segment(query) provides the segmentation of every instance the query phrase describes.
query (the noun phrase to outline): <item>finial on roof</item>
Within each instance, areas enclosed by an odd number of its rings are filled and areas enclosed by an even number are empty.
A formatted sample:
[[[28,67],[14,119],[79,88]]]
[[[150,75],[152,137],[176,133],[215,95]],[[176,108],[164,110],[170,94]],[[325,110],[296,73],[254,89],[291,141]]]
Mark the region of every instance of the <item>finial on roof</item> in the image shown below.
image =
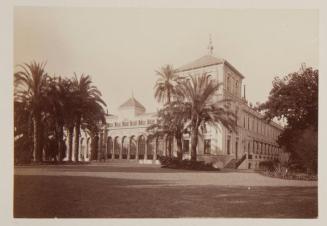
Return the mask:
[[[214,48],[212,42],[212,37],[210,33],[209,35],[209,44],[207,48],[208,48],[208,53],[209,55],[213,55],[213,50]]]
[[[132,98],[134,98],[134,92],[132,88]]]
[[[300,68],[298,72],[300,73],[304,73],[304,72],[306,69],[306,63],[302,62],[304,63],[301,63]]]

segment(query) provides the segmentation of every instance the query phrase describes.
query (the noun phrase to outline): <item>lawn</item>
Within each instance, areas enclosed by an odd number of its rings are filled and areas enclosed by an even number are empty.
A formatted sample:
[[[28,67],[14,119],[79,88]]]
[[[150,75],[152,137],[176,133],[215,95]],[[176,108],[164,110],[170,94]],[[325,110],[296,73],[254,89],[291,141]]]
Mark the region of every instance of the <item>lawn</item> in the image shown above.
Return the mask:
[[[317,218],[317,187],[277,187],[259,186],[255,187],[237,186],[195,185],[172,185],[160,180],[149,180],[89,177],[85,176],[38,176],[14,175],[14,217],[21,218],[51,218],[55,217],[62,218],[149,218],[192,217],[225,217],[290,218]]]

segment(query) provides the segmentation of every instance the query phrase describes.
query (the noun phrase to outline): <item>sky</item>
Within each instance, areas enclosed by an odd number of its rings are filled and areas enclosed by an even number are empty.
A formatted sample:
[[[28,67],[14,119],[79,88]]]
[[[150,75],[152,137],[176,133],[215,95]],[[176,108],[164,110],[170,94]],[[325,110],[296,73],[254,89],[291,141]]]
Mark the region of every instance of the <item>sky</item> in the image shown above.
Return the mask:
[[[192,61],[206,54],[209,41],[209,34],[211,34],[214,48],[213,55],[227,60],[245,76],[246,94],[248,100],[253,103],[266,101],[272,86],[272,81],[275,76],[283,76],[289,73],[297,71],[303,62],[309,67],[318,68],[319,52],[319,16],[317,10],[246,10],[200,9],[104,8],[88,7],[25,7],[21,6],[14,9],[14,64],[17,65],[34,60],[42,62],[47,61],[46,69],[50,75],[72,76],[75,72],[79,75],[83,73],[91,75],[95,84],[102,93],[110,113],[117,113],[117,108],[132,95],[144,105],[149,113],[156,110],[159,106],[155,101],[153,88],[157,77],[155,71],[165,64],[172,64],[175,68]]]

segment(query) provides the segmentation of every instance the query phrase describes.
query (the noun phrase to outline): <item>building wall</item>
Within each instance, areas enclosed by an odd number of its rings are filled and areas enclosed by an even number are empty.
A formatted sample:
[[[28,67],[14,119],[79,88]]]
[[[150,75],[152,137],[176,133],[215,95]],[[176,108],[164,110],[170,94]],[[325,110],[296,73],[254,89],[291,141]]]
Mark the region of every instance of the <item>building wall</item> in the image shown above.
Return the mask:
[[[220,124],[217,128],[208,126],[207,129],[199,139],[197,150],[198,152],[198,160],[208,162],[214,162],[221,166],[224,166],[233,159],[237,160],[245,158],[240,167],[245,168],[253,168],[258,167],[259,162],[269,160],[276,159],[281,151],[276,142],[278,135],[282,132],[282,127],[273,122],[266,122],[261,114],[254,110],[242,96],[242,81],[244,77],[234,68],[228,63],[220,63],[222,64],[213,65],[192,70],[184,71],[177,73],[181,76],[198,75],[205,73],[210,74],[216,81],[222,84],[213,101],[217,101],[223,98],[232,99],[231,109],[237,116],[237,132],[230,132]],[[147,133],[146,128],[157,121],[155,113],[150,114],[145,113],[145,109],[139,109],[135,107],[121,108],[118,116],[107,116],[107,124],[103,126],[101,133],[99,135],[99,141],[97,157],[98,160],[116,159],[129,159],[132,155],[135,148],[136,152],[135,161],[141,161],[144,163],[157,163],[158,156],[163,155],[167,155],[168,137],[152,137]],[[81,149],[80,160],[90,161],[90,148],[86,142],[89,138],[86,134],[81,137]],[[189,134],[183,135],[183,149],[189,149],[184,152],[183,157],[187,159],[190,158],[191,148],[191,142]],[[175,139],[172,143],[173,151],[173,156],[177,156],[177,144]],[[207,147],[210,142],[210,151],[205,153],[205,147]],[[188,148],[185,148],[188,142]]]

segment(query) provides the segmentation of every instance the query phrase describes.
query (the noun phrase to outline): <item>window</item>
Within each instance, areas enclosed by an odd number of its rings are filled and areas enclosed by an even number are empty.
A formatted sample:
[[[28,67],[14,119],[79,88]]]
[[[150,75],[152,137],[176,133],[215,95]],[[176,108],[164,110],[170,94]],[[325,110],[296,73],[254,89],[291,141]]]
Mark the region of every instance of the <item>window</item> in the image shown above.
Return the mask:
[[[133,126],[137,126],[137,121],[130,121],[130,125]]]
[[[211,140],[209,139],[205,139],[204,142],[204,154],[210,154],[211,152]]]
[[[236,141],[235,144],[235,156],[237,160],[238,158],[238,141]]]
[[[239,88],[239,84],[237,80],[235,84],[236,89],[235,87],[235,94],[238,95],[239,91],[238,92]]]
[[[245,123],[246,119],[245,114],[244,116],[244,122],[243,127],[246,128],[246,121]]]
[[[227,75],[227,90],[230,91],[231,91],[231,80],[230,75]]]
[[[183,140],[183,153],[188,153],[189,151],[189,140]]]
[[[146,123],[146,121],[140,120],[139,121],[139,125],[145,125]]]
[[[227,142],[227,153],[229,156],[230,152],[230,137],[228,137]]]
[[[154,124],[155,122],[155,120],[149,119],[147,120],[147,124]]]

